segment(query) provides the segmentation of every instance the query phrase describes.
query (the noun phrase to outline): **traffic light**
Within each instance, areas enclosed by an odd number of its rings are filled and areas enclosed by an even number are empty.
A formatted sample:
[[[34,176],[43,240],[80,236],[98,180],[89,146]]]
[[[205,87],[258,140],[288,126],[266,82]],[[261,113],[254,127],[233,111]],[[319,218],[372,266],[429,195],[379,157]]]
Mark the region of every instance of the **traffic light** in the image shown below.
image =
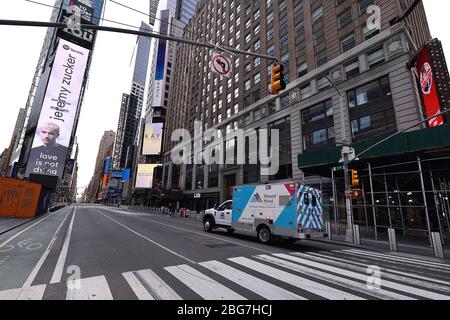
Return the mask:
[[[352,180],[352,186],[356,187],[360,185],[359,175],[357,170],[352,170],[351,172],[352,178],[351,176]]]
[[[283,71],[284,73],[284,67],[281,65],[276,65],[272,66],[272,78],[271,83],[269,87],[269,90],[270,94],[276,95],[277,94],[281,91],[286,89],[286,84],[284,80],[284,76]]]

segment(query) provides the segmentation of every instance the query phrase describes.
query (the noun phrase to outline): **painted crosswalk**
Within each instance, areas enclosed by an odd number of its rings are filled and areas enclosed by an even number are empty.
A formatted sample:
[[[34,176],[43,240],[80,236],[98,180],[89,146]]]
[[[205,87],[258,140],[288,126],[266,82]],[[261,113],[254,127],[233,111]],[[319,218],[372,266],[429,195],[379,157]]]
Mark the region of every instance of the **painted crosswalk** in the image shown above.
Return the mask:
[[[69,282],[68,287],[65,283],[40,284],[23,288],[0,291],[0,300],[31,300],[56,299],[47,292],[55,292],[55,285],[63,289],[56,292],[66,293],[59,299],[74,300],[111,300],[118,297],[123,298],[123,292],[118,295],[118,290],[124,290],[132,295],[128,299],[151,300],[262,300],[313,300],[318,299],[341,300],[420,300],[424,299],[437,300],[450,300],[450,265],[436,261],[430,261],[397,255],[374,252],[356,249],[336,251],[298,252],[235,257],[221,260],[212,260],[199,263],[183,264],[165,267],[152,268],[85,278]]]

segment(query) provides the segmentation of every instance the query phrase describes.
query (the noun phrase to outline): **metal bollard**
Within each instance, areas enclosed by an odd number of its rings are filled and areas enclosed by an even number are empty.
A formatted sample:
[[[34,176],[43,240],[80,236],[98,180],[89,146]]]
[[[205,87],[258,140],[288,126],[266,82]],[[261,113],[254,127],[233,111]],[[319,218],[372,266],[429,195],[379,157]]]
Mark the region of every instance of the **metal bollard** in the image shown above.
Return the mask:
[[[440,259],[444,259],[445,257],[442,244],[442,240],[439,232],[433,232],[431,233],[432,237],[432,241],[434,250],[435,257]]]
[[[396,238],[395,229],[391,228],[389,228],[388,231],[389,240],[390,248],[391,251],[396,252],[398,251],[398,247]]]
[[[358,245],[360,245],[361,244],[360,233],[359,225],[355,225],[353,226],[354,236],[354,243]]]
[[[332,238],[332,234],[331,223],[329,222],[327,222],[326,226],[327,240],[330,240],[331,242]]]

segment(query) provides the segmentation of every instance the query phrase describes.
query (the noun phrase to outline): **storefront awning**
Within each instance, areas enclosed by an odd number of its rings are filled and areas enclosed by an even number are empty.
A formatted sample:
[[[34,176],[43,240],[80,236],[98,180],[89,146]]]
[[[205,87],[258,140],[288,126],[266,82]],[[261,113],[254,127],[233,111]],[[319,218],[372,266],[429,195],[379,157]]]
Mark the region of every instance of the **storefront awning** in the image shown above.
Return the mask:
[[[406,154],[419,153],[432,150],[436,150],[450,147],[450,124],[446,124],[439,127],[424,129],[400,134],[374,148],[360,157],[360,161],[364,161],[385,157],[399,156]],[[315,169],[321,167],[332,167],[338,165],[341,157],[341,147],[332,147],[298,155],[298,163],[299,169],[306,171]],[[356,143],[352,145],[357,155],[385,138],[379,138],[371,139]]]

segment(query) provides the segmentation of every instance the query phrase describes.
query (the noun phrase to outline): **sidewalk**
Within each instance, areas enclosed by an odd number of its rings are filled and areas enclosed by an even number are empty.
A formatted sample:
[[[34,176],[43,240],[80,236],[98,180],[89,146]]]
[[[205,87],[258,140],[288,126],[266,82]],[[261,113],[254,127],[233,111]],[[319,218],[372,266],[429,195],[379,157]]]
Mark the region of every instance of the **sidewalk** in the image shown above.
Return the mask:
[[[16,218],[0,217],[0,235],[21,226],[21,225],[25,224],[30,221],[34,219],[33,218],[25,219],[20,218]]]

